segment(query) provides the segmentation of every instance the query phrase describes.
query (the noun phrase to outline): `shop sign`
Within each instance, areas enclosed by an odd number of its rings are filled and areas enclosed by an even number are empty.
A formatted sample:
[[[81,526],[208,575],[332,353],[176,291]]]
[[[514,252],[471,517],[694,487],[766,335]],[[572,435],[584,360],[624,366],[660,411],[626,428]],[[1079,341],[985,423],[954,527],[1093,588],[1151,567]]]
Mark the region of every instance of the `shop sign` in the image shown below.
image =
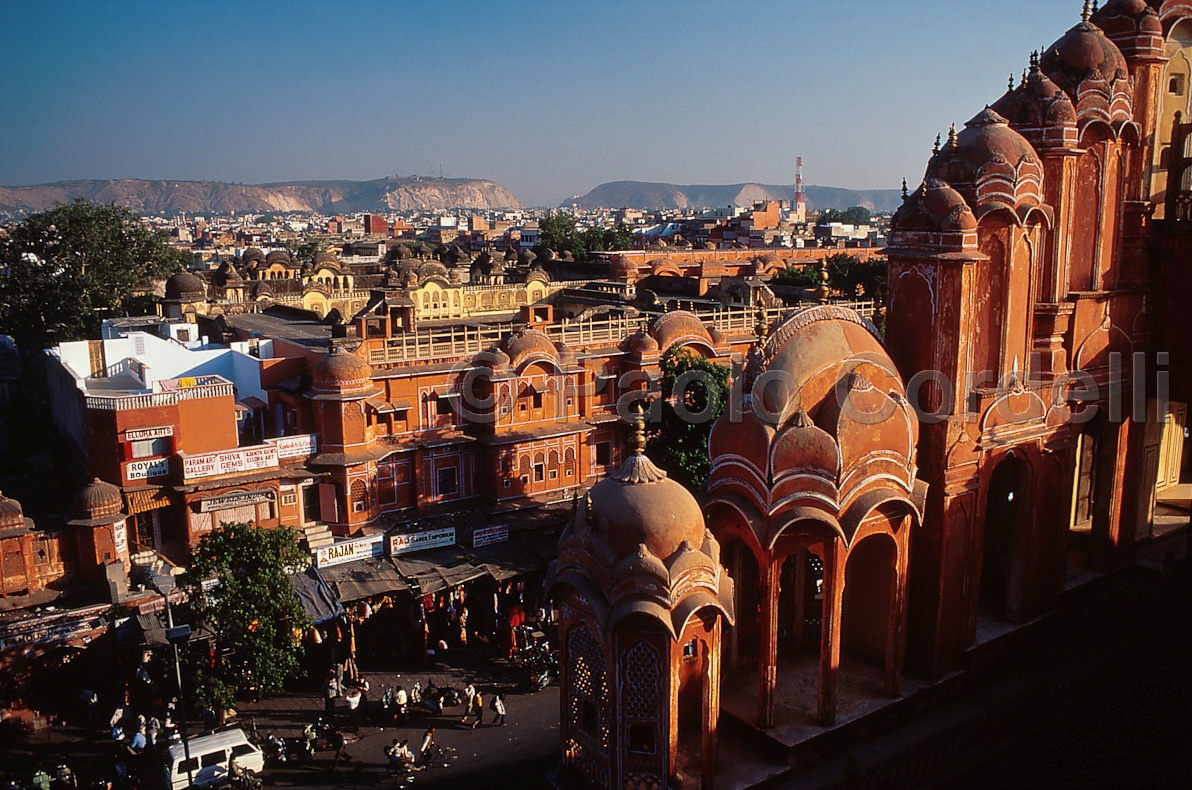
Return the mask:
[[[134,441],[170,437],[174,435],[174,427],[171,425],[163,426],[132,429],[125,430],[125,437],[126,441]]]
[[[316,567],[326,567],[352,561],[373,558],[383,556],[385,544],[383,534],[347,541],[318,548],[315,553],[315,561]]]
[[[317,440],[314,434],[284,437],[266,440],[276,448],[279,459],[305,458],[317,453]]]
[[[278,452],[276,446],[265,445],[183,457],[183,474],[186,481],[208,477],[264,469],[276,468],[278,464]]]
[[[125,480],[141,480],[169,476],[169,458],[164,458],[129,461],[125,465]]]
[[[262,490],[260,491],[237,492],[200,500],[200,512],[214,512],[246,505],[274,501],[274,492],[270,490]]]
[[[455,527],[449,527],[421,532],[390,535],[389,554],[393,556],[427,549],[456,545]]]
[[[509,536],[509,526],[505,524],[478,528],[474,529],[472,537],[472,548],[478,548],[484,546],[500,543],[507,541]]]
[[[113,524],[113,540],[114,548],[118,557],[124,560],[128,555],[128,547],[126,526],[124,521],[118,521]]]

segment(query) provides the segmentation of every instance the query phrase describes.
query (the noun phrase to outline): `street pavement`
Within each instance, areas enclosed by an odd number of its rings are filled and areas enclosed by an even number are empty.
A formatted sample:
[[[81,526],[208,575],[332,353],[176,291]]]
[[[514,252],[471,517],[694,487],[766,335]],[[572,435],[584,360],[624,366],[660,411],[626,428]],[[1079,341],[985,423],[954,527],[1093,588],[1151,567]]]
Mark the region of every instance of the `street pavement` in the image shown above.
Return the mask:
[[[371,721],[359,726],[346,750],[352,759],[334,767],[334,752],[321,750],[310,764],[267,768],[262,776],[266,786],[312,788],[374,787],[389,788],[518,788],[524,790],[547,787],[546,774],[555,768],[560,755],[559,714],[559,690],[556,683],[539,692],[530,693],[515,683],[516,679],[499,664],[471,671],[442,668],[425,673],[363,672],[370,685],[368,704]],[[472,730],[471,720],[462,725],[463,705],[448,708],[440,715],[414,712],[395,725],[379,721],[380,700],[385,688],[400,684],[408,690],[417,679],[425,689],[429,681],[461,690],[470,679],[485,697],[484,724]],[[240,707],[238,714],[242,725],[254,725],[262,736],[273,733],[281,737],[296,737],[305,725],[324,713],[324,699],[312,693],[282,695]],[[441,763],[415,774],[405,783],[388,774],[385,750],[396,739],[409,739],[411,751],[416,752],[429,725],[436,727],[435,741],[448,755],[446,767]],[[505,726],[491,726],[494,714],[488,706],[494,691],[504,691],[507,713]],[[349,724],[346,707],[341,699],[335,712],[338,723]]]

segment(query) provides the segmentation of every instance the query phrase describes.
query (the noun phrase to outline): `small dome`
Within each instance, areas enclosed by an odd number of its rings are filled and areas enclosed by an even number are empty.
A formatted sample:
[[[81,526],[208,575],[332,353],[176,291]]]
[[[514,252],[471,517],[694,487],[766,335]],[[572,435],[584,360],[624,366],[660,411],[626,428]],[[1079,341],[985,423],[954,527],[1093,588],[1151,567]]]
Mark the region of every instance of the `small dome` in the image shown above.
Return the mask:
[[[397,244],[395,248],[395,257],[399,260],[408,260],[412,258],[413,254],[409,246],[405,244]]]
[[[436,278],[448,279],[449,275],[447,267],[441,262],[432,260],[421,264],[417,269],[417,274],[420,281],[424,281],[430,278]]]
[[[274,250],[265,255],[265,261],[266,265],[277,263],[287,266],[291,265],[291,259],[289,253],[285,250]]]
[[[659,346],[657,341],[650,335],[642,331],[638,331],[624,340],[622,344],[629,352],[640,355],[650,354],[659,352]]]
[[[339,266],[339,261],[337,256],[331,252],[320,252],[314,256],[314,263],[317,268],[321,264],[329,265],[338,268]]]
[[[120,489],[114,485],[95,477],[93,481],[81,490],[76,497],[76,509],[91,519],[107,517],[119,514],[123,507],[123,501]]]
[[[894,215],[891,225],[891,231],[923,230],[933,232],[972,230],[978,226],[975,217],[961,194],[940,179],[928,179],[920,189],[910,195]]]
[[[1034,149],[1023,135],[1011,128],[1005,118],[987,107],[967,123],[960,133],[950,132],[948,143],[929,161],[926,179],[939,179],[949,184],[961,194],[979,217],[989,204],[1003,204],[1006,192],[1014,196],[1013,206],[1025,201],[1039,203],[1044,169]]]
[[[267,259],[262,249],[251,247],[245,250],[241,256],[241,263],[245,265],[252,261],[263,262]]]
[[[662,350],[669,349],[672,345],[693,343],[705,346],[710,349],[716,345],[706,326],[695,313],[685,310],[678,310],[666,313],[654,320],[650,332]]]
[[[579,517],[586,517],[594,533],[603,539],[620,559],[635,554],[642,543],[656,557],[666,559],[676,552],[684,542],[698,549],[703,543],[706,527],[702,512],[694,497],[680,484],[670,479],[639,450],[607,478],[593,486],[588,495],[589,512]]]
[[[1028,134],[1043,127],[1066,126],[1075,126],[1077,122],[1076,110],[1067,94],[1034,64],[1018,88],[1008,92],[991,106],[991,110],[1005,117],[1010,124]],[[1037,142],[1038,133],[1029,140]]]
[[[169,278],[165,285],[165,298],[185,300],[205,298],[206,289],[203,280],[197,276],[188,272],[181,272]]]
[[[20,504],[17,500],[6,497],[0,492],[0,531],[16,528],[21,528],[25,526],[25,522],[22,508]]]
[[[624,281],[636,276],[638,266],[629,256],[621,255],[611,262],[610,273],[613,278]]]
[[[1075,100],[1077,87],[1093,72],[1110,82],[1120,75],[1124,76],[1128,74],[1126,61],[1117,46],[1106,37],[1099,27],[1087,21],[1083,21],[1068,31],[1044,52],[1040,60],[1040,68]]]
[[[341,346],[333,346],[328,354],[315,367],[313,373],[313,385],[316,390],[329,391],[337,391],[367,388],[371,383],[372,369],[368,362],[356,355],[348,352]]]
[[[538,330],[530,329],[523,329],[506,338],[502,345],[513,366],[518,367],[522,362],[535,357],[547,357],[553,361],[558,359],[558,349],[548,336]]]

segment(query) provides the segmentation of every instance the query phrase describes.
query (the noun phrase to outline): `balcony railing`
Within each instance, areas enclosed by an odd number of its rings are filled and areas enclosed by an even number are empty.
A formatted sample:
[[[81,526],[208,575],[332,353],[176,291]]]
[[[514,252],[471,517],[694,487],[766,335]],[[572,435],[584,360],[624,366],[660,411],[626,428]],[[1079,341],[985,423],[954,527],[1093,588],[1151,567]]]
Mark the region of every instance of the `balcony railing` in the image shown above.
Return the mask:
[[[115,411],[177,405],[178,402],[233,395],[233,384],[226,383],[185,387],[174,390],[152,393],[133,393],[121,395],[88,395],[85,399],[85,406],[89,409]]]

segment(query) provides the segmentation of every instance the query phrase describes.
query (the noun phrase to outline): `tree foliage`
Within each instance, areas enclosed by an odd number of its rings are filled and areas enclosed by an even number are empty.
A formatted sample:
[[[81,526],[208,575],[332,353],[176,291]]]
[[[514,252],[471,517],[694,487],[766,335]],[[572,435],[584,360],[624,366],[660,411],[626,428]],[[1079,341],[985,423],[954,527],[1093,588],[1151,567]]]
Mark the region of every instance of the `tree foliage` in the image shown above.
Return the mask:
[[[880,305],[885,303],[887,291],[887,266],[885,260],[880,258],[872,258],[863,262],[855,256],[843,253],[837,253],[825,258],[831,288],[845,298],[873,300]]]
[[[11,334],[23,345],[40,346],[68,340],[98,337],[102,319],[146,311],[153,301],[146,295],[151,280],[177,273],[191,256],[170,248],[163,237],[149,231],[131,211],[115,205],[96,205],[81,199],[26,218],[8,228],[8,237],[0,240],[0,333]]]
[[[809,289],[815,289],[821,284],[819,267],[813,263],[801,266],[792,266],[783,270],[772,278],[772,282],[778,285],[794,286]]]
[[[205,627],[212,633],[214,652],[190,653],[188,667],[197,702],[221,708],[230,707],[237,691],[253,686],[261,694],[276,692],[286,681],[299,677],[302,646],[293,633],[309,624],[308,618],[292,586],[287,569],[306,562],[292,531],[287,528],[266,529],[246,523],[226,524],[204,536],[195,549],[184,583],[190,589],[188,620],[195,631]],[[204,594],[201,589],[203,579],[217,578],[219,584]]]
[[[672,477],[694,493],[704,484],[710,470],[710,462],[707,443],[711,427],[727,406],[729,394],[729,369],[705,358],[687,348],[673,346],[663,357],[660,366],[663,375],[660,384],[662,398],[661,425],[651,436],[646,453]]]
[[[284,245],[292,260],[299,263],[308,262],[313,262],[315,256],[323,251],[323,246],[318,240],[308,240],[292,239],[286,241]]]
[[[825,225],[835,222],[857,225],[864,225],[869,223],[871,216],[870,210],[862,206],[854,206],[843,210],[827,209],[822,211],[816,223],[820,225]]]
[[[632,249],[633,241],[632,228],[622,222],[618,222],[613,228],[591,227],[579,231],[575,217],[561,212],[550,212],[539,221],[539,250],[548,248],[560,253],[569,249],[576,260],[583,260],[589,252]]]

